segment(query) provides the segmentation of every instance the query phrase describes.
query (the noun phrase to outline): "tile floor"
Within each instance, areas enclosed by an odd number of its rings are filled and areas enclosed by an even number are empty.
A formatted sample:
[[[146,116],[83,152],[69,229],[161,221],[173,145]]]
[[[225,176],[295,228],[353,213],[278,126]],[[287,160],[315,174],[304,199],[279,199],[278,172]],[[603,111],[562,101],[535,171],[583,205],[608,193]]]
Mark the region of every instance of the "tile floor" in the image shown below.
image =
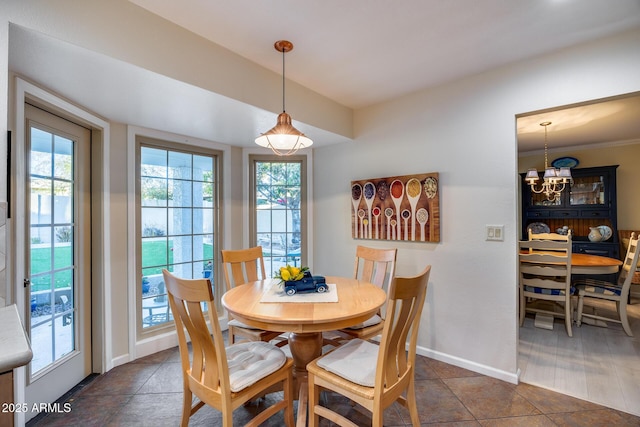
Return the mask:
[[[431,359],[418,356],[416,373],[416,387],[420,419],[423,426],[454,426],[459,427],[488,426],[640,426],[640,418],[621,412],[527,384],[514,385]],[[172,348],[118,367],[96,378],[64,398],[64,402],[70,402],[72,410],[66,414],[49,414],[30,421],[27,427],[58,426],[178,426],[180,422],[182,386],[178,348]],[[358,425],[370,425],[370,418],[357,406],[353,407],[345,400],[336,395],[325,396],[333,407],[349,417]],[[384,426],[410,426],[408,411],[395,404],[385,411]],[[221,416],[214,410],[206,406],[191,418],[189,426],[220,425]],[[234,425],[242,425],[249,416],[265,407],[264,402],[239,408],[234,415]],[[280,427],[283,423],[282,414],[271,419],[267,425]],[[325,419],[320,425],[330,425]]]

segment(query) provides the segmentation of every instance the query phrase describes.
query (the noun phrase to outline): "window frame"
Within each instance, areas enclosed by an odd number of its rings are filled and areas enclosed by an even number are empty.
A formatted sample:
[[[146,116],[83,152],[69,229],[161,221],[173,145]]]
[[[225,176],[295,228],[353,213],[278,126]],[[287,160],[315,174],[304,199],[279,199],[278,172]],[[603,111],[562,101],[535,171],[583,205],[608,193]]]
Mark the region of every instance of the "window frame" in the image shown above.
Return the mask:
[[[279,156],[271,154],[248,154],[248,176],[249,180],[248,191],[248,244],[252,247],[258,245],[257,234],[257,210],[256,197],[257,193],[256,172],[256,163],[261,162],[284,163],[300,163],[300,232],[301,236],[300,255],[300,266],[309,266],[311,246],[309,243],[311,234],[310,232],[312,220],[308,208],[310,191],[309,160],[309,156],[304,154],[299,154],[287,156]]]
[[[134,243],[135,253],[135,329],[137,339],[146,339],[175,329],[174,321],[169,321],[144,328],[142,322],[145,313],[142,304],[142,275],[138,273],[142,270],[141,238],[142,240],[140,174],[141,150],[142,146],[165,150],[210,156],[214,158],[214,170],[213,222],[213,269],[214,273],[211,277],[214,288],[214,295],[218,312],[222,309],[220,299],[224,291],[223,279],[220,273],[220,260],[216,253],[221,247],[224,239],[222,227],[223,173],[223,151],[198,145],[184,144],[161,137],[154,137],[136,133],[134,142],[135,162],[135,186],[134,190],[135,206],[135,239]]]

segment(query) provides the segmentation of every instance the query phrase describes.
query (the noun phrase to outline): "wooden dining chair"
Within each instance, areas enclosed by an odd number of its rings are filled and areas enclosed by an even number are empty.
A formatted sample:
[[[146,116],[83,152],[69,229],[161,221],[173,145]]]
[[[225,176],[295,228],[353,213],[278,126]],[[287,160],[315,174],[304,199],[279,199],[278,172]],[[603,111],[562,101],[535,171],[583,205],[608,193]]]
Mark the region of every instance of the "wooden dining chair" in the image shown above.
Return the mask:
[[[234,287],[242,284],[259,280],[266,279],[262,247],[257,246],[252,248],[237,250],[222,250],[221,254],[225,280],[226,292]],[[236,342],[236,337],[241,337],[250,341],[263,341],[268,342],[278,338],[281,334],[280,332],[268,331],[256,328],[245,324],[234,318],[229,314],[228,323],[228,331],[229,343],[232,344]],[[286,339],[283,338],[278,341],[278,345],[282,346],[286,344]]]
[[[416,348],[421,315],[425,300],[431,266],[427,266],[418,276],[406,278],[394,277],[388,288],[386,317],[381,339],[379,344],[357,338],[350,340],[311,362],[307,366],[309,386],[309,427],[318,426],[320,416],[341,426],[354,426],[355,424],[343,416],[320,404],[320,392],[326,390],[338,393],[359,404],[372,413],[372,426],[383,426],[383,411],[396,401],[408,408],[413,426],[420,426],[416,402],[414,380]],[[407,349],[407,337],[409,337],[409,344]]]
[[[640,236],[640,231],[626,230],[620,230],[619,228],[618,233],[620,248],[620,252],[621,256],[625,256],[627,252],[628,247],[630,238],[632,233],[635,233],[636,236]],[[640,266],[634,273],[631,282],[630,290],[629,292],[631,297],[640,298]]]
[[[249,426],[258,426],[283,409],[286,427],[292,427],[294,423],[293,410],[293,387],[292,360],[286,356],[282,350],[268,343],[262,342],[245,342],[231,345],[225,348],[214,300],[210,279],[181,279],[164,269],[163,273],[170,305],[177,331],[183,376],[183,408],[181,422],[182,427],[188,426],[190,417],[206,404],[222,412],[222,426],[233,427],[233,411],[247,402],[271,392],[283,390],[284,397],[258,414],[245,425]],[[192,357],[189,348],[185,328],[191,341]],[[193,394],[198,399],[193,403]],[[207,311],[202,308],[206,303]]]
[[[397,252],[397,248],[389,249],[379,249],[366,247],[358,245],[356,249],[356,253],[353,278],[369,282],[383,289],[387,288],[389,284],[394,277]],[[348,339],[358,338],[363,339],[369,339],[382,333],[384,325],[383,312],[383,306],[375,315],[361,324],[339,330]]]
[[[630,237],[626,255],[616,283],[609,282],[591,279],[585,279],[575,282],[574,285],[578,291],[577,326],[581,325],[583,317],[599,320],[616,322],[621,324],[625,332],[629,336],[633,336],[627,315],[627,305],[633,276],[637,269],[639,259],[638,238],[633,232]],[[597,312],[589,313],[584,313],[584,303],[586,298],[593,300],[609,301],[615,302],[618,319],[597,314]]]
[[[571,285],[571,265],[572,243],[571,234],[559,240],[532,240],[519,242],[519,290],[520,326],[523,325],[526,312],[540,313],[555,317],[564,317],[567,334],[572,338],[572,312],[571,299],[574,289]],[[550,308],[535,306],[536,300],[550,301],[552,305]],[[560,313],[554,310],[556,302],[563,305],[564,313]]]

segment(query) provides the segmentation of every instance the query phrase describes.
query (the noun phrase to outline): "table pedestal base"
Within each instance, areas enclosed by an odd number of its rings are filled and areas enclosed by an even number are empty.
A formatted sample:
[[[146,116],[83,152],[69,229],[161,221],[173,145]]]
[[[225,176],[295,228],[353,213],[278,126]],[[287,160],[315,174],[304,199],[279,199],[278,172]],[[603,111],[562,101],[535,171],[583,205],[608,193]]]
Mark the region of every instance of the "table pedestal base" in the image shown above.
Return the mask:
[[[290,333],[288,340],[294,364],[294,373],[295,383],[306,382],[307,376],[306,365],[313,360],[321,355],[323,342],[322,333],[318,332],[319,333]],[[297,390],[299,386],[296,386],[296,392]]]
[[[316,333],[290,333],[288,341],[294,364],[293,372],[294,378],[294,392],[298,397],[297,426],[305,426],[307,418],[307,398],[308,400],[307,379],[308,375],[306,369],[307,364],[322,354],[323,338],[321,332]]]

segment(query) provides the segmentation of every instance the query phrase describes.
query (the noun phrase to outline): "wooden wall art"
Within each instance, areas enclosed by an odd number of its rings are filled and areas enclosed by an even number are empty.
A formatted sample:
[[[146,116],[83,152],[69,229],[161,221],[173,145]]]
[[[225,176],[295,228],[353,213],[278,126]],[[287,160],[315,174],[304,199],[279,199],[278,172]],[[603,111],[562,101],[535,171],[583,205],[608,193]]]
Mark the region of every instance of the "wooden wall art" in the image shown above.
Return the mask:
[[[353,181],[351,182],[352,220],[352,237],[358,239],[391,240],[430,242],[440,242],[439,183],[438,172],[430,173]]]

